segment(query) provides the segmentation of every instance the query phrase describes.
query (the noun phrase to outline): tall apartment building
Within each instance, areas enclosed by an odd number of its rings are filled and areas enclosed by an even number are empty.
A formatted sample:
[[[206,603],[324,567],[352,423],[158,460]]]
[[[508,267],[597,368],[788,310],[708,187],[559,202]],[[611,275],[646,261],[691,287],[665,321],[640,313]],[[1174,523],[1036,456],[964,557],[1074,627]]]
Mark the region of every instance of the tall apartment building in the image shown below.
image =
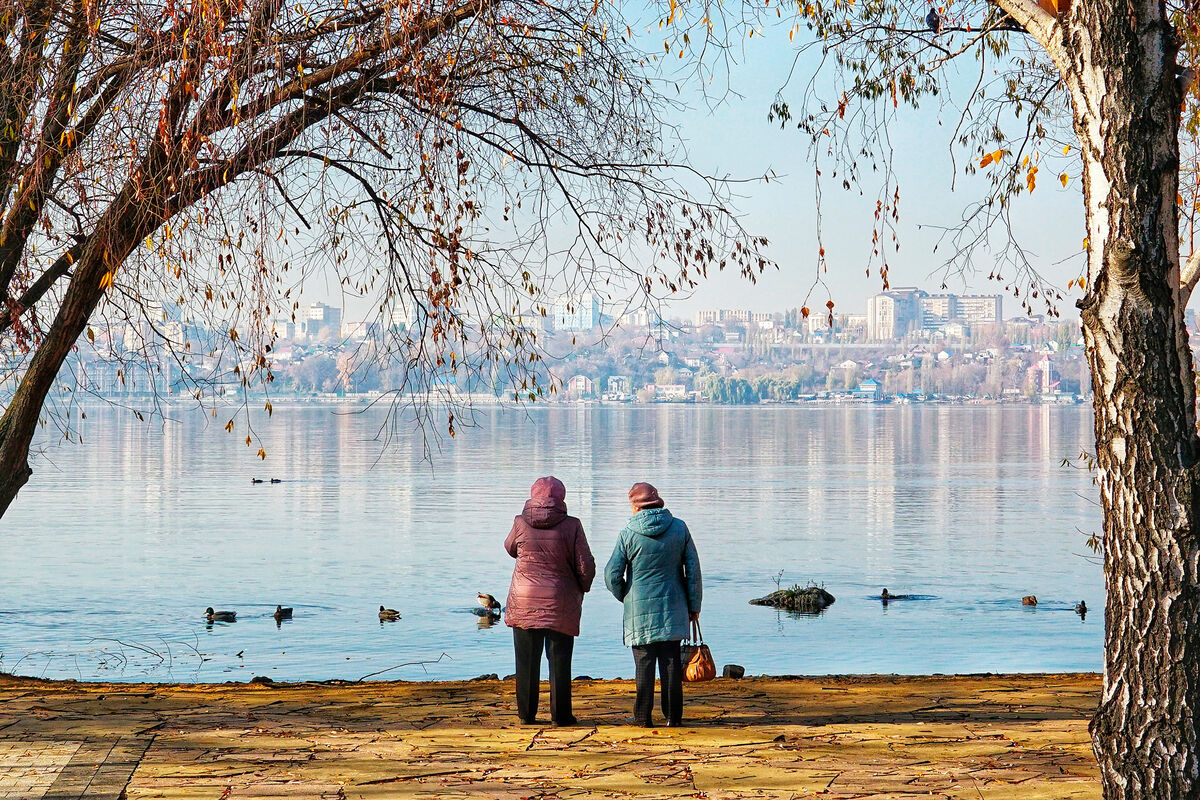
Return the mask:
[[[971,324],[999,323],[1003,320],[1002,311],[1002,295],[997,294],[993,295],[961,295],[956,298],[957,313],[956,318]]]
[[[922,325],[922,312],[921,299],[928,295],[919,289],[906,287],[888,291],[868,298],[867,307],[867,339],[873,341],[888,341],[902,338]]]
[[[961,322],[969,325],[976,324],[999,323],[1002,319],[1002,295],[973,295],[933,294],[920,297],[921,315],[921,329],[928,331],[940,330],[950,322]]]
[[[585,293],[576,295],[563,295],[557,298],[554,304],[554,325],[556,330],[565,331],[575,331],[590,330],[598,326],[601,321],[601,305],[599,297],[593,293]]]
[[[309,338],[320,336],[330,336],[334,338],[340,338],[342,317],[341,309],[330,306],[320,302],[311,304],[307,309],[302,323],[305,335]]]
[[[920,302],[921,308],[921,328],[925,330],[936,330],[957,317],[957,296],[950,294],[934,294],[921,298]]]
[[[757,313],[744,309],[715,309],[713,310],[698,310],[695,315],[695,321],[698,326],[709,324],[732,323],[746,325],[772,319],[770,313]]]

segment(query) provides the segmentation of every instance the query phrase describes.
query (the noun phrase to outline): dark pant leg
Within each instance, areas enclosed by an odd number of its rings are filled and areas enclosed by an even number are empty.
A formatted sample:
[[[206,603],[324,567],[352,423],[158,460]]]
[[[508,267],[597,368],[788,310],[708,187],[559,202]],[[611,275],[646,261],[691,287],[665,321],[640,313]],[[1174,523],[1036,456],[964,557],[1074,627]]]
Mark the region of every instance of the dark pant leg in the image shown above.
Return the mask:
[[[572,698],[571,665],[574,637],[557,631],[545,630],[545,635],[547,656],[549,664],[550,701],[551,717],[552,721],[562,724],[571,724],[574,720],[572,712]]]
[[[668,722],[679,723],[682,718],[683,696],[682,690],[683,678],[683,667],[681,657],[680,641],[666,641],[658,643],[658,663],[661,682],[661,707],[663,715]]]
[[[656,647],[652,644],[644,646],[636,646],[632,647],[635,664],[635,681],[636,691],[634,709],[634,721],[638,724],[646,725],[651,722],[654,694],[655,668],[657,660]]]
[[[532,722],[536,717],[539,701],[540,667],[544,641],[543,631],[513,627],[516,668],[516,692],[518,715],[523,722]]]

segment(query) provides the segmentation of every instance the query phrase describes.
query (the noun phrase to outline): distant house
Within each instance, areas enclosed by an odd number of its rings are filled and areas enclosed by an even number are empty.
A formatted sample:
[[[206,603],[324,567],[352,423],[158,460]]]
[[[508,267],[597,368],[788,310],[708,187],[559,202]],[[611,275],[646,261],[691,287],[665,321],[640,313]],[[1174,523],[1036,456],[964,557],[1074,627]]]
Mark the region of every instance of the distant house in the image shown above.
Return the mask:
[[[607,378],[606,392],[616,394],[632,394],[632,382],[630,376],[624,375],[614,375]]]
[[[881,391],[881,386],[879,382],[872,378],[868,378],[859,382],[858,388],[852,391],[852,396],[856,399],[875,400],[879,399]]]
[[[661,384],[654,387],[656,400],[675,402],[686,400],[689,396],[686,386],[679,384]]]
[[[566,386],[566,394],[572,399],[590,398],[594,396],[593,380],[583,375],[576,375],[568,380]]]

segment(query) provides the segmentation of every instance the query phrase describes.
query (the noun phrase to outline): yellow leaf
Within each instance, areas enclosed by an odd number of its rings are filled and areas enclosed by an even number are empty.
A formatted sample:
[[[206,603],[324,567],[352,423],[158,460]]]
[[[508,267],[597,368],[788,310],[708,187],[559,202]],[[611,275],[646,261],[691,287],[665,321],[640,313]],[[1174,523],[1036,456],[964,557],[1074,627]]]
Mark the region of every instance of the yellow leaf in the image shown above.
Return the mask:
[[[248,447],[250,446],[252,441],[250,436],[247,436],[245,440],[247,448]]]
[[[265,449],[261,448],[258,452],[258,456],[261,460],[265,460],[266,456],[266,452]]]
[[[1003,149],[999,149],[991,153],[993,160],[998,161],[1006,155],[1007,151]]]
[[[87,335],[90,341],[94,344],[95,340],[95,336],[94,332],[92,328],[88,327],[87,330]]]
[[[993,162],[993,157],[991,153],[987,153],[981,160],[980,165],[981,168],[986,167]]]
[[[225,429],[228,432],[232,432],[234,428],[234,420],[230,419],[226,424]]]
[[[1068,174],[1064,173],[1060,175],[1060,181],[1063,187],[1067,187],[1069,180]]]
[[[1080,278],[1078,281],[1078,285],[1079,285],[1081,289],[1086,289],[1086,278]]]
[[[1087,250],[1089,246],[1090,241],[1089,237],[1085,237],[1083,240],[1082,247],[1085,250]]]
[[[1069,154],[1071,149],[1071,145],[1065,145],[1063,148],[1063,153],[1065,154]]]
[[[272,416],[273,412],[273,406],[268,400],[265,405],[265,409],[269,415],[267,416]]]
[[[113,285],[113,279],[114,277],[112,272],[106,272],[102,277],[100,281],[100,288],[103,290],[109,290]]]

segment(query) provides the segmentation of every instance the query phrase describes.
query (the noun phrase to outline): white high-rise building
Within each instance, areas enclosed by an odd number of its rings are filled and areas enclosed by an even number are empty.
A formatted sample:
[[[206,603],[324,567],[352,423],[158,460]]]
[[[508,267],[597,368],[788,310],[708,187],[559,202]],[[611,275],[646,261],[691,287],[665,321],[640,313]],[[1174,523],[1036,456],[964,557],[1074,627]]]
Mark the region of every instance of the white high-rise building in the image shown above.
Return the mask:
[[[342,314],[341,310],[320,302],[311,304],[306,311],[303,322],[304,333],[309,339],[321,336],[327,336],[340,339]]]
[[[867,339],[873,341],[887,341],[900,339],[922,325],[922,312],[921,299],[927,295],[917,288],[898,288],[868,298],[867,309]]]
[[[554,325],[556,330],[565,331],[575,331],[590,330],[598,326],[601,320],[601,305],[599,297],[595,294],[590,292],[576,295],[564,295],[557,298],[554,304]]]
[[[1002,321],[1002,295],[996,294],[994,295],[961,295],[956,298],[956,318],[968,323],[977,324],[998,323]]]

